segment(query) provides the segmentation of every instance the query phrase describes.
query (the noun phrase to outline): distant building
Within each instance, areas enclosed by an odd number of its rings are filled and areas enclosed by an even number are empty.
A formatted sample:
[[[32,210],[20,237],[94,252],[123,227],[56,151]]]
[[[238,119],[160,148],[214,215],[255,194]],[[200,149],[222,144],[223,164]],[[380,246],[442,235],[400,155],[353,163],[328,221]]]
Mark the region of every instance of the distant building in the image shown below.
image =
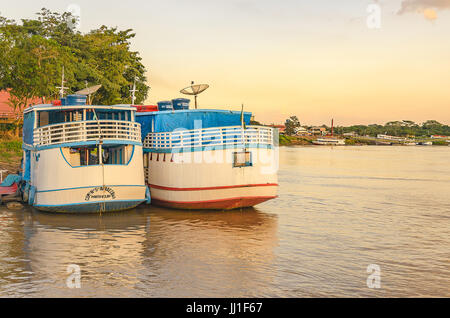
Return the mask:
[[[0,118],[3,119],[10,119],[15,117],[15,114],[13,109],[9,104],[9,98],[10,94],[7,91],[3,90],[4,91],[0,91]]]
[[[310,135],[310,134],[306,128],[304,127],[296,127],[295,130],[295,134],[299,136],[305,136]]]
[[[315,126],[317,127],[312,127],[309,129],[309,133],[313,135],[321,135],[323,136],[327,134],[327,129],[325,127]]]
[[[0,93],[0,119],[6,120],[9,119],[16,119],[22,117],[23,115],[22,113],[18,113],[14,111],[9,102],[10,96],[9,92],[6,90],[1,90]],[[42,103],[40,98],[35,98],[31,100],[30,100],[28,105],[26,106],[28,107],[32,105],[38,104]]]
[[[398,141],[407,141],[407,138],[401,137],[392,136],[388,135],[378,134],[377,137],[379,139],[389,140]]]
[[[345,133],[344,132],[343,136],[348,137],[357,137],[358,135],[356,132],[352,131],[353,132]]]
[[[433,139],[446,139],[450,138],[450,136],[438,135],[431,135],[430,137]]]

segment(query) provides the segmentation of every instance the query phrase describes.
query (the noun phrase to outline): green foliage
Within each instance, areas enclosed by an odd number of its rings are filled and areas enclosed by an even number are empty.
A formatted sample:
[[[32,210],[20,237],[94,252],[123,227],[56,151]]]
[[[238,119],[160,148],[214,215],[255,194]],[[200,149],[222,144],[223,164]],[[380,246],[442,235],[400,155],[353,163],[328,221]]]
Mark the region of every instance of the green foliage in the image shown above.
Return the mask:
[[[285,124],[286,130],[285,128],[285,133],[288,135],[294,135],[295,133],[295,129],[301,126],[301,125],[297,117],[298,116],[292,116],[286,120]]]
[[[354,145],[356,144],[356,140],[352,139],[346,139],[345,142],[346,145]]]
[[[291,143],[292,139],[292,137],[285,135],[281,135],[280,133],[279,138],[279,145],[289,145]]]
[[[410,121],[399,121],[389,122],[384,125],[380,125],[374,124],[366,126],[367,125],[357,125],[346,127],[336,127],[335,130],[336,134],[340,134],[354,132],[361,136],[366,136],[366,135],[374,137],[380,134],[384,134],[402,137],[410,136],[423,137],[428,137],[431,135],[445,135],[450,136],[450,126],[441,124],[434,120],[429,120],[420,125]]]
[[[116,28],[110,28],[103,26],[86,34],[82,34],[70,27],[77,18],[66,12],[62,14],[43,9],[37,15],[36,19],[22,20],[20,24],[0,16],[0,89],[11,89],[12,105],[17,111],[21,111],[32,97],[37,97],[53,99],[59,95],[56,86],[60,86],[62,69],[64,65],[66,84],[71,89],[66,93],[72,93],[85,87],[87,82],[90,85],[102,84],[102,87],[94,97],[93,103],[102,104],[131,103],[129,90],[135,79],[137,88],[136,103],[141,103],[146,99],[149,88],[146,84],[145,70],[138,52],[131,51],[131,45],[130,41],[135,35],[131,29],[121,31]]]
[[[7,140],[9,141],[0,140],[0,160],[7,161],[12,159],[13,158],[20,158],[22,155],[22,142],[18,140]]]
[[[450,144],[445,140],[435,140],[434,142],[433,140],[433,145],[442,146],[447,146]]]

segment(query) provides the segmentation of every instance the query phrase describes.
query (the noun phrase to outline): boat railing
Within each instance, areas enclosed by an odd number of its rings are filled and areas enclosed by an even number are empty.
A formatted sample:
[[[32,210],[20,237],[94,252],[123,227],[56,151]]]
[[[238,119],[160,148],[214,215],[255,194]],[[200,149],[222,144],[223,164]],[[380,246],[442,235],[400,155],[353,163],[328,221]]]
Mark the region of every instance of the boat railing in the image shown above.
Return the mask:
[[[230,126],[226,127],[217,127],[201,129],[186,130],[182,129],[171,132],[167,132],[149,133],[144,141],[144,148],[160,149],[177,148],[187,148],[208,146],[237,145],[247,144],[270,145],[274,145],[274,133],[273,128],[261,126],[247,126],[245,130],[240,126]]]
[[[38,128],[34,130],[34,146],[41,146],[54,145],[58,144],[100,140],[120,140],[140,142],[141,140],[141,133],[140,124],[135,122],[114,120],[100,120],[96,121],[89,121],[69,122],[45,126]]]

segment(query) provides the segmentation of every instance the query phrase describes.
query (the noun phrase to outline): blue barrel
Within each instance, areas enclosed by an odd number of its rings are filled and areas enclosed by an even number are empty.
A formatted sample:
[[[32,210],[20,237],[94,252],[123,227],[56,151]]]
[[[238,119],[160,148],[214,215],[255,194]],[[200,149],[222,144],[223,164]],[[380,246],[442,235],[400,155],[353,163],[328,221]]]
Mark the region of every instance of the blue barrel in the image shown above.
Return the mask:
[[[189,109],[189,105],[190,101],[191,100],[183,98],[179,98],[177,99],[173,99],[172,102],[174,111],[175,110],[187,110]]]
[[[72,106],[85,105],[86,105],[86,101],[87,97],[86,95],[68,95],[66,98],[66,105]]]
[[[62,98],[60,99],[61,101],[61,105],[64,106],[66,105],[66,98]]]
[[[164,111],[173,110],[173,106],[171,101],[161,101],[157,103],[159,112],[160,111]]]

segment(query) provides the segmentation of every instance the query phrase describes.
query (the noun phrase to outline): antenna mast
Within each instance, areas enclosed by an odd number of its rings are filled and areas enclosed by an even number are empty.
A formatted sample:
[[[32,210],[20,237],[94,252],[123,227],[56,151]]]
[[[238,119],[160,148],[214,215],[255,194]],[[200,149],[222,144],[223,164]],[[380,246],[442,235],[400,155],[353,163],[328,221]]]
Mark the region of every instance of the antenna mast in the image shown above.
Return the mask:
[[[64,93],[66,89],[69,89],[66,87],[64,87],[65,79],[64,80],[65,76],[64,67],[63,65],[62,71],[62,75],[61,86],[59,87],[55,87],[59,89],[60,98],[63,98],[64,97]]]
[[[131,97],[131,101],[132,101],[131,105],[134,105],[136,97],[135,98],[135,93],[139,91],[137,90],[136,89],[136,77],[133,84],[133,88],[129,91],[132,93]]]
[[[333,138],[334,134],[334,119],[332,119],[332,121],[331,125],[332,123],[331,128],[331,135]]]

